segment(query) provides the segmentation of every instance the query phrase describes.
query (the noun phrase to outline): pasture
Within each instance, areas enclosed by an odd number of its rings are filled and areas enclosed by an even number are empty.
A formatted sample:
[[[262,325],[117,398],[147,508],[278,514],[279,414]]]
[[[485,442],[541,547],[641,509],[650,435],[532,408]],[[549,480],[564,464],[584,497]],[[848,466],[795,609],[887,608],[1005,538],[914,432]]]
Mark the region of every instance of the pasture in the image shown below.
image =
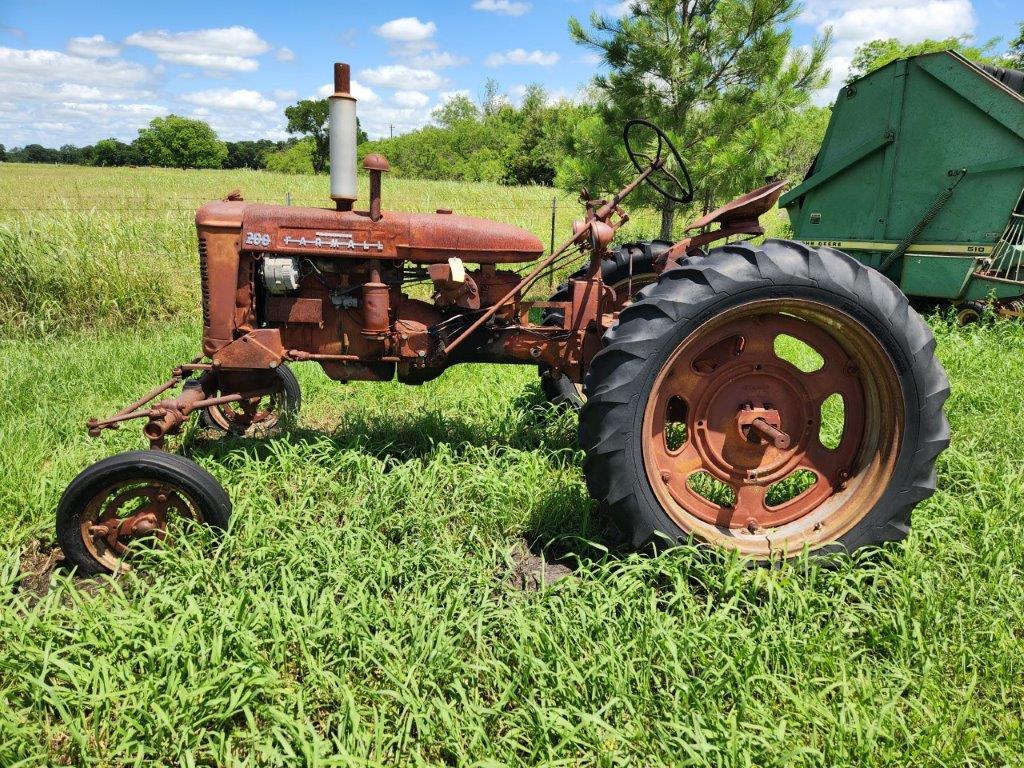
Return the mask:
[[[0,165],[0,584],[0,766],[262,765],[869,766],[1019,764],[1024,746],[1024,398],[1024,326],[1008,320],[964,330],[930,317],[953,388],[948,407],[954,443],[939,461],[939,492],[916,510],[910,538],[900,545],[824,565],[807,559],[770,571],[684,546],[654,559],[619,551],[582,485],[574,416],[548,408],[529,367],[462,366],[421,387],[331,381],[311,365],[296,365],[305,401],[299,421],[269,440],[221,439],[196,428],[173,444],[219,478],[235,503],[232,530],[219,542],[201,534],[149,553],[139,569],[114,579],[79,580],[60,567],[53,549],[53,511],[64,486],[91,461],[143,445],[139,430],[130,427],[90,441],[82,425],[87,417],[113,412],[196,352],[199,285],[191,211],[202,202],[241,187],[247,199],[320,205],[327,179],[263,173]],[[428,211],[441,206],[524,225],[549,241],[552,190],[385,180],[384,206]],[[560,194],[556,233],[562,237],[579,208]],[[641,213],[625,236],[654,235],[655,215]]]

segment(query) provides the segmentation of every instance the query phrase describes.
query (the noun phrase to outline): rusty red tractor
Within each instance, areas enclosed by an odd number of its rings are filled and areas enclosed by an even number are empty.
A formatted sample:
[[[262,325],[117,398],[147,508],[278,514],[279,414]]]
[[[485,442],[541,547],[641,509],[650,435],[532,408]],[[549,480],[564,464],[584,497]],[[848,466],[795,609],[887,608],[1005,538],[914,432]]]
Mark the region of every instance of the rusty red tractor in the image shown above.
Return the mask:
[[[91,436],[138,418],[153,450],[117,454],[86,469],[67,488],[57,510],[57,537],[67,557],[84,574],[115,571],[136,544],[164,537],[172,516],[226,528],[232,504],[217,481],[194,462],[161,449],[194,413],[226,432],[261,434],[299,406],[300,392],[289,363],[313,362],[339,383],[356,380],[426,382],[459,362],[537,365],[549,396],[580,405],[579,433],[588,490],[636,548],[695,541],[763,560],[857,548],[905,537],[912,508],[935,490],[935,459],[949,442],[943,408],[949,389],[931,333],[891,281],[838,251],[789,241],[736,242],[707,250],[713,241],[763,234],[757,218],[776,202],[781,184],[755,191],[698,220],[681,242],[611,248],[617,231],[629,218],[622,203],[641,183],[680,203],[690,203],[693,188],[685,165],[665,133],[646,120],[629,121],[623,138],[638,175],[607,200],[582,195],[585,213],[566,242],[547,256],[535,235],[516,227],[439,210],[432,214],[391,212],[382,205],[383,156],[366,156],[370,194],[368,210],[356,210],[355,106],[346,65],[335,65],[335,94],[330,98],[332,208],[299,208],[245,202],[237,195],[202,206],[197,213],[203,328],[201,356],[176,367],[171,378],[109,418],[89,420]],[[543,273],[575,258],[587,262],[550,301],[527,301],[527,292]],[[815,364],[801,366],[780,354],[780,339],[809,348]],[[840,417],[830,436],[823,431],[825,403],[839,401]],[[411,298],[403,289],[416,282],[433,284],[430,300]],[[530,322],[531,309],[543,310],[542,322]],[[508,265],[532,265],[523,276]]]

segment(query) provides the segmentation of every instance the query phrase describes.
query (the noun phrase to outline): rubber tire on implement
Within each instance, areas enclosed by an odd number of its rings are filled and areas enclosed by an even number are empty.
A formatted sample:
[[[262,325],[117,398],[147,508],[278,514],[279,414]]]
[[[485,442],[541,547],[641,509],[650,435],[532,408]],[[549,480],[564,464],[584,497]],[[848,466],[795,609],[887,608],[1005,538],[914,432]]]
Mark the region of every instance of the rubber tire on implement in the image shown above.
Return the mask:
[[[655,262],[657,258],[664,255],[672,246],[671,242],[663,240],[630,242],[616,248],[607,260],[602,261],[602,279],[608,285],[614,285],[632,278],[645,285],[656,279]],[[584,399],[573,382],[564,375],[555,380],[545,375],[546,367],[540,367],[541,389],[551,404],[578,411],[582,406]],[[555,294],[551,295],[550,301],[570,301],[570,280],[586,277],[586,267],[569,276],[568,280],[560,284]],[[542,324],[562,327],[564,311],[552,307],[543,313]],[[625,297],[617,297],[621,302]]]
[[[151,450],[120,453],[95,463],[80,473],[65,490],[58,505],[56,517],[57,540],[67,560],[76,567],[79,575],[88,576],[112,572],[89,553],[81,534],[81,518],[90,502],[105,489],[118,483],[147,480],[165,482],[185,492],[198,507],[205,524],[215,529],[223,530],[228,527],[232,506],[225,490],[209,472],[185,457],[160,451]]]
[[[901,441],[888,482],[869,511],[834,542],[818,542],[812,549],[819,553],[846,550],[903,539],[909,531],[912,508],[936,491],[935,459],[949,443],[949,426],[942,409],[949,392],[948,380],[934,353],[934,336],[895,285],[878,272],[831,248],[815,249],[797,242],[770,240],[758,247],[740,244],[716,248],[703,258],[687,259],[642,291],[605,336],[605,347],[593,358],[587,381],[588,398],[580,414],[579,441],[586,453],[584,471],[590,495],[608,512],[635,548],[684,542],[691,536],[666,513],[651,487],[643,458],[643,419],[651,388],[663,366],[683,341],[718,314],[756,300],[786,298],[809,300],[843,311],[871,333],[889,357],[904,397],[904,423]]]

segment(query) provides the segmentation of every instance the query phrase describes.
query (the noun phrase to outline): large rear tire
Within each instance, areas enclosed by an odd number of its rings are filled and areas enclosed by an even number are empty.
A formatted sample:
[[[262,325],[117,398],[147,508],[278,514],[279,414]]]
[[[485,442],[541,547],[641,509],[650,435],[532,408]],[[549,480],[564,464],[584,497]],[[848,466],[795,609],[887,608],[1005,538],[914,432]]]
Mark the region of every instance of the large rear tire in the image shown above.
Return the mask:
[[[693,539],[761,560],[795,556],[805,548],[817,553],[854,549],[906,537],[913,507],[935,491],[935,459],[949,443],[949,428],[942,409],[950,388],[935,354],[934,336],[893,283],[837,250],[812,248],[796,242],[769,240],[760,246],[734,245],[717,248],[705,257],[684,261],[642,292],[605,336],[606,347],[594,357],[587,377],[589,397],[580,414],[580,442],[586,453],[584,469],[590,493],[612,516],[634,546],[670,545]],[[805,366],[784,352],[788,343],[812,362]],[[829,424],[828,402],[841,401],[841,414]]]
[[[614,309],[618,310],[642,289],[657,280],[655,262],[671,248],[672,242],[661,240],[628,243],[616,248],[608,259],[602,262],[602,280],[615,291],[617,305]],[[541,377],[541,389],[552,404],[578,411],[586,399],[581,386],[574,383],[565,375],[553,380],[545,366],[539,370]],[[568,301],[570,297],[570,280],[585,277],[586,268],[570,276],[569,280],[559,285],[557,292],[550,297],[549,301]],[[542,321],[545,325],[563,326],[564,313],[559,309],[549,309],[544,313]]]

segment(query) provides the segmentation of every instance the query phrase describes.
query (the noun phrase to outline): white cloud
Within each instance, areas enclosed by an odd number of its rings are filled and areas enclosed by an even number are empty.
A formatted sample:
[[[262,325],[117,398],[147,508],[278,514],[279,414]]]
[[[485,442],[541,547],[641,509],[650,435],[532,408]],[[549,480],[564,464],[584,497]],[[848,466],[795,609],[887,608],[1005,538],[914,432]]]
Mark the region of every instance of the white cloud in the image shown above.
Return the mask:
[[[600,6],[598,10],[604,15],[615,17],[622,17],[630,13],[634,4],[636,4],[637,0],[622,0],[624,1]]]
[[[151,76],[149,71],[141,65],[121,60],[95,60],[48,50],[23,50],[0,47],[0,80],[18,80],[40,84],[66,82],[104,86],[134,86],[147,82]]]
[[[393,95],[392,99],[394,103],[402,107],[415,108],[421,108],[426,106],[430,101],[430,97],[419,91],[412,90],[408,91],[396,91]]]
[[[295,54],[290,48],[283,46],[278,49],[276,56],[277,60],[283,62],[292,62],[295,58]]]
[[[546,52],[538,50],[530,51],[520,48],[507,51],[491,53],[484,62],[487,67],[496,67],[508,65],[534,65],[548,67],[557,63],[560,57],[557,52]]]
[[[350,86],[352,95],[361,103],[376,103],[380,101],[380,97],[371,89],[363,85],[356,80],[352,80]]]
[[[124,44],[143,48],[154,53],[162,60],[174,63],[200,67],[204,69],[242,72],[255,71],[260,64],[254,57],[267,52],[271,46],[252,29],[240,26],[174,33],[160,30],[134,33],[125,39]]]
[[[146,122],[155,117],[168,114],[169,110],[166,106],[151,104],[120,104],[98,103],[76,103],[70,102],[62,104],[54,110],[53,114],[73,117],[86,115],[97,117],[105,117],[121,119],[130,118],[141,118]]]
[[[368,87],[365,86],[357,80],[353,79],[350,84],[351,93],[357,100],[361,104],[369,104],[381,102],[378,94]],[[314,98],[326,98],[333,94],[334,90],[333,84],[325,84],[317,89]]]
[[[409,43],[422,42],[431,39],[437,30],[436,24],[432,21],[424,23],[416,17],[404,17],[389,21],[374,30],[377,35],[383,38],[394,42]]]
[[[467,58],[446,52],[433,51],[412,57],[411,63],[419,68],[436,70],[450,67],[461,66],[469,62]]]
[[[444,85],[444,79],[434,71],[427,69],[412,68],[401,64],[397,65],[385,65],[375,68],[360,71],[360,77],[373,85],[400,90],[436,90]]]
[[[67,47],[69,53],[86,58],[107,58],[119,55],[120,47],[108,40],[103,35],[97,34],[86,37],[74,37],[69,40]]]
[[[830,98],[836,85],[845,79],[849,71],[853,54],[859,45],[874,39],[896,38],[905,43],[919,42],[927,38],[939,39],[973,33],[977,20],[970,0],[808,0],[799,22],[816,27],[817,33],[822,34],[830,27],[833,33],[833,46],[827,66],[832,69],[832,86],[827,90]]]
[[[373,138],[387,137],[393,130],[396,135],[420,128],[427,124],[430,118],[430,110],[422,108],[396,107],[381,104],[373,106],[365,110],[360,111],[360,119],[362,127]]]
[[[472,9],[512,16],[519,16],[524,14],[530,10],[532,6],[527,2],[519,2],[511,0],[477,0],[472,4]]]
[[[229,89],[211,89],[207,90],[184,94],[180,97],[182,101],[192,104],[217,110],[240,111],[268,114],[277,111],[277,104],[256,91],[244,89],[233,90]]]
[[[438,97],[438,107],[458,97],[463,97],[470,98],[470,91],[467,89],[456,89],[458,90],[446,91],[442,91]]]
[[[596,66],[602,63],[602,57],[595,53],[587,53],[578,57],[577,62],[583,64],[591,66]]]
[[[274,89],[273,94],[274,98],[281,101],[290,101],[296,99],[298,94],[297,91],[289,89]]]

